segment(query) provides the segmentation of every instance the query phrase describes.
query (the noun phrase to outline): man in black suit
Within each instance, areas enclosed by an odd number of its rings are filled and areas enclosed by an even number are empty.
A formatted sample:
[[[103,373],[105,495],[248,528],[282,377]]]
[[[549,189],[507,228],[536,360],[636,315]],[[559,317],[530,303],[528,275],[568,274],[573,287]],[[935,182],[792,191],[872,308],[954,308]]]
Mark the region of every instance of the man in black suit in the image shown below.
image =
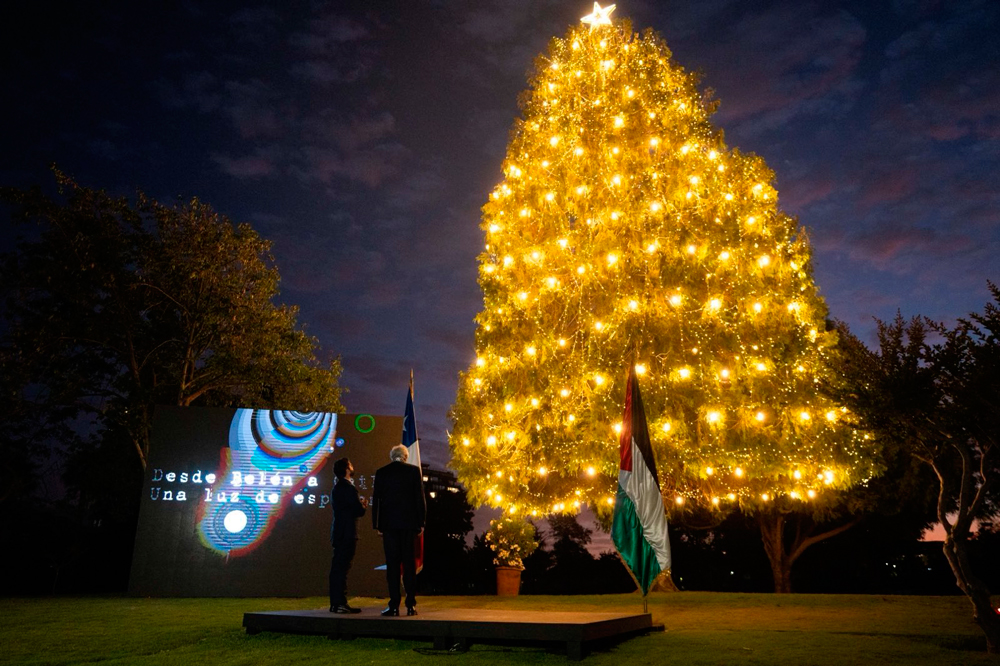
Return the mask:
[[[426,510],[421,469],[415,466],[407,464],[408,448],[401,444],[390,449],[390,462],[375,473],[372,503],[373,525],[383,539],[389,595],[388,607],[381,612],[385,616],[398,616],[401,598],[400,589],[400,567],[406,594],[407,615],[416,615],[415,582],[416,573],[415,544],[416,537],[423,532]]]
[[[336,479],[331,494],[331,503],[333,510],[333,522],[331,528],[331,542],[333,546],[333,555],[329,577],[330,612],[339,613],[360,613],[361,609],[350,607],[346,594],[348,572],[355,554],[358,537],[357,521],[366,512],[367,500],[360,496],[353,483],[354,468],[349,459],[345,457],[336,461],[333,468]]]

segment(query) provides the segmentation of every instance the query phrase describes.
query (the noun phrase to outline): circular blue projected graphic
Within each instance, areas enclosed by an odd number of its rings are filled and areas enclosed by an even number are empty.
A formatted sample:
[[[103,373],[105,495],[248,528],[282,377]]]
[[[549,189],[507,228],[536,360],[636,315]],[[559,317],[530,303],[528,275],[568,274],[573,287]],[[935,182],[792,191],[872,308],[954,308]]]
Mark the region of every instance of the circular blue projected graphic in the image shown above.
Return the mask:
[[[344,439],[345,438],[337,438],[335,441],[335,446],[339,448],[339,447],[343,447],[346,443]]]

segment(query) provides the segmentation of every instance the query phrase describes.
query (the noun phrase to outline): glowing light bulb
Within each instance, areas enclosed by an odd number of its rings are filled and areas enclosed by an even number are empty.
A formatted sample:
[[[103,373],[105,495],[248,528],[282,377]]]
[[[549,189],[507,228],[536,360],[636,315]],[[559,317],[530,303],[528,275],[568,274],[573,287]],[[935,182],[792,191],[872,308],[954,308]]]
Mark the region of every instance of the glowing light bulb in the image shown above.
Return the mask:
[[[634,311],[638,309],[638,302],[635,300],[630,300],[628,304],[629,309]]]
[[[600,321],[596,321],[594,327],[595,325],[595,329],[599,331],[603,330],[604,324]]]
[[[756,369],[761,372],[767,371],[767,367],[765,363],[761,362],[756,364]]]
[[[558,239],[557,243],[563,248],[566,248],[568,242],[567,239],[563,238],[562,239]]]
[[[539,404],[539,400],[536,398],[532,398],[530,402],[533,407],[537,407]]]
[[[665,422],[662,426],[662,428],[663,432],[668,433],[670,432],[672,426],[671,426],[670,422]]]
[[[563,338],[559,338],[557,342],[560,347],[565,347],[566,345],[566,340]]]
[[[696,245],[691,244],[687,246],[687,252],[692,255],[696,253],[697,249]]]
[[[548,192],[545,196],[546,201],[550,202],[554,200],[555,196],[556,195],[552,192]]]
[[[711,467],[706,467],[705,472],[707,476],[712,476],[714,473],[714,469]]]
[[[826,412],[825,417],[828,421],[832,422],[836,420],[836,415],[835,411],[831,410]]]
[[[482,383],[482,379],[477,377],[477,378],[474,379],[474,383],[476,386],[480,386]]]
[[[538,473],[541,477],[546,475],[548,470],[545,466],[542,466],[538,468]]]
[[[810,413],[807,411],[803,411],[799,413],[800,420],[805,421],[809,421],[811,417]]]
[[[564,398],[569,396],[571,394],[570,393],[569,389],[565,388],[561,389],[560,394]]]
[[[811,499],[815,498],[816,497],[816,493],[813,489],[809,489],[807,492],[807,496]]]
[[[680,496],[676,496],[675,498],[675,502],[678,506],[683,505],[684,501],[684,498]]]
[[[624,118],[620,116],[616,116],[614,119],[614,127],[619,128],[623,126],[624,124]]]
[[[508,441],[512,441],[516,438],[516,433],[512,431],[511,431],[506,434]]]
[[[546,281],[549,287],[552,288],[556,287],[558,280],[554,277],[547,277]]]
[[[747,225],[751,225],[755,224],[756,220],[757,219],[753,216],[749,216],[747,219]]]
[[[761,495],[761,499],[765,502],[769,501],[769,497],[768,493],[762,493]]]
[[[714,410],[707,413],[707,419],[709,423],[717,423],[721,421],[722,416],[720,412]]]
[[[523,301],[527,299],[528,297],[528,293],[523,291],[518,294],[519,299]]]
[[[647,247],[647,252],[652,253],[657,249],[657,247],[655,243],[650,243]]]
[[[478,357],[476,360],[476,365],[479,367],[483,367],[486,363],[485,359],[482,357]]]
[[[575,422],[576,417],[575,416],[574,414],[569,414],[568,417],[568,421],[571,423]]]
[[[725,368],[723,368],[720,372],[720,377],[723,379],[727,379],[730,377],[730,373],[729,369]]]
[[[613,429],[614,430],[616,434],[620,434],[623,428],[623,424],[619,422],[619,423],[614,424]]]
[[[744,472],[742,468],[741,467],[737,467],[734,469],[734,473],[736,477],[740,478],[743,476]]]
[[[700,178],[697,176],[690,176],[689,179],[689,183],[694,186],[698,184],[700,182]]]
[[[755,416],[755,417],[758,422],[762,422],[765,420],[766,416],[764,412],[762,411],[758,411]]]
[[[682,297],[678,294],[673,294],[669,300],[672,305],[676,306],[680,305],[682,301]]]
[[[555,136],[551,137],[549,142],[551,146],[555,147],[560,141],[560,137],[558,136]]]
[[[733,196],[731,193],[727,193],[724,197],[726,201],[731,201],[733,200]]]
[[[596,472],[595,468],[593,466],[589,466],[586,471],[587,475],[592,477],[595,476]]]
[[[686,367],[681,367],[678,372],[679,376],[683,379],[686,379],[690,377],[691,373],[690,369]]]
[[[767,255],[762,255],[757,262],[762,269],[770,264],[770,257]]]
[[[717,298],[712,298],[709,303],[709,307],[714,310],[721,308],[722,304],[721,300]]]
[[[582,275],[583,274],[584,274],[586,270],[585,266],[581,265],[577,267],[577,273]]]
[[[755,312],[760,313],[762,310],[762,304],[758,302],[754,303],[753,308]]]
[[[724,251],[720,253],[719,258],[720,260],[725,261],[729,259],[730,258],[730,254],[728,251]]]
[[[536,347],[532,346],[528,346],[526,350],[528,354],[528,355],[533,356],[535,355],[537,351]]]
[[[651,147],[655,147],[657,146],[659,142],[658,138],[654,137],[655,138],[651,138],[649,142]]]
[[[622,184],[621,183],[621,176],[619,175],[615,175],[612,179],[613,184],[618,185]]]
[[[794,469],[793,475],[794,479],[799,480],[800,480],[802,475],[800,470],[796,469],[795,471]]]
[[[650,211],[655,212],[659,211],[662,207],[662,205],[658,202],[653,202],[650,206]]]
[[[734,493],[730,493],[726,496],[729,501],[733,501],[736,499],[736,495]]]
[[[644,375],[647,369],[645,365],[641,363],[637,363],[634,367],[635,367],[635,372],[639,375]]]
[[[708,155],[709,159],[714,160],[717,158],[718,154],[715,150],[711,150]]]
[[[606,258],[608,265],[611,266],[617,263],[618,259],[618,255],[614,253],[609,253]]]
[[[602,375],[598,374],[595,374],[594,379],[595,384],[598,386],[604,385],[605,379]]]
[[[487,445],[490,446],[494,446],[496,443],[496,437],[492,435],[489,435],[487,439]]]
[[[720,501],[721,500],[717,497],[713,497],[711,500],[712,504],[716,506],[719,505]]]
[[[513,263],[514,259],[509,255],[508,255],[503,258],[503,263],[505,267],[509,266]]]
[[[511,412],[513,409],[513,404],[511,403],[506,403],[505,405],[505,409],[507,412]]]

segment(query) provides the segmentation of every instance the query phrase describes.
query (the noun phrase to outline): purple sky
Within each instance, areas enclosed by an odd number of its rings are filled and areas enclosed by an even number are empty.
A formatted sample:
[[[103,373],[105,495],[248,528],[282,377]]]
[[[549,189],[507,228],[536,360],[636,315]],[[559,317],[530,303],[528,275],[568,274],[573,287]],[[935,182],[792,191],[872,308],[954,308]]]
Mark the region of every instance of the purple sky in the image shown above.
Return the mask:
[[[243,7],[227,3],[93,3],[37,1],[6,6],[0,36],[5,121],[0,139],[0,185],[51,183],[46,167],[53,161],[83,184],[129,194],[138,186],[160,199],[197,196],[237,221],[248,221],[275,243],[284,301],[301,306],[301,319],[329,352],[343,354],[348,410],[401,414],[409,369],[415,370],[417,409],[424,460],[445,466],[447,411],[455,396],[457,373],[473,359],[473,317],[481,306],[475,258],[482,244],[478,210],[498,180],[507,138],[534,57],[592,7],[581,0],[298,2]],[[623,0],[612,17],[661,31],[682,66],[699,71],[722,104],[713,121],[725,130],[728,145],[762,155],[777,175],[780,204],[808,228],[815,250],[816,279],[832,313],[870,341],[873,317],[921,314],[947,321],[981,308],[988,299],[986,280],[1000,278],[1000,4],[994,0],[789,2]]]

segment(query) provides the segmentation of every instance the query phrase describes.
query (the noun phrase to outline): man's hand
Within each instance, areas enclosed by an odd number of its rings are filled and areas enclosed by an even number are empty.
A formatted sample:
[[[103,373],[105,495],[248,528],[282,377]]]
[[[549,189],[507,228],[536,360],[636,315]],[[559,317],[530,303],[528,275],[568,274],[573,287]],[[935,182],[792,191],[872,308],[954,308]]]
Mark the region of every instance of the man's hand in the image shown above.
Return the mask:
[[[418,536],[423,534],[424,533],[424,529],[423,527],[419,530],[418,535]]]
[[[379,537],[382,537],[383,535],[382,531],[378,531],[377,529],[377,533]]]
[[[364,497],[360,497],[360,502],[363,507],[363,508],[367,508],[369,504],[368,500]]]

